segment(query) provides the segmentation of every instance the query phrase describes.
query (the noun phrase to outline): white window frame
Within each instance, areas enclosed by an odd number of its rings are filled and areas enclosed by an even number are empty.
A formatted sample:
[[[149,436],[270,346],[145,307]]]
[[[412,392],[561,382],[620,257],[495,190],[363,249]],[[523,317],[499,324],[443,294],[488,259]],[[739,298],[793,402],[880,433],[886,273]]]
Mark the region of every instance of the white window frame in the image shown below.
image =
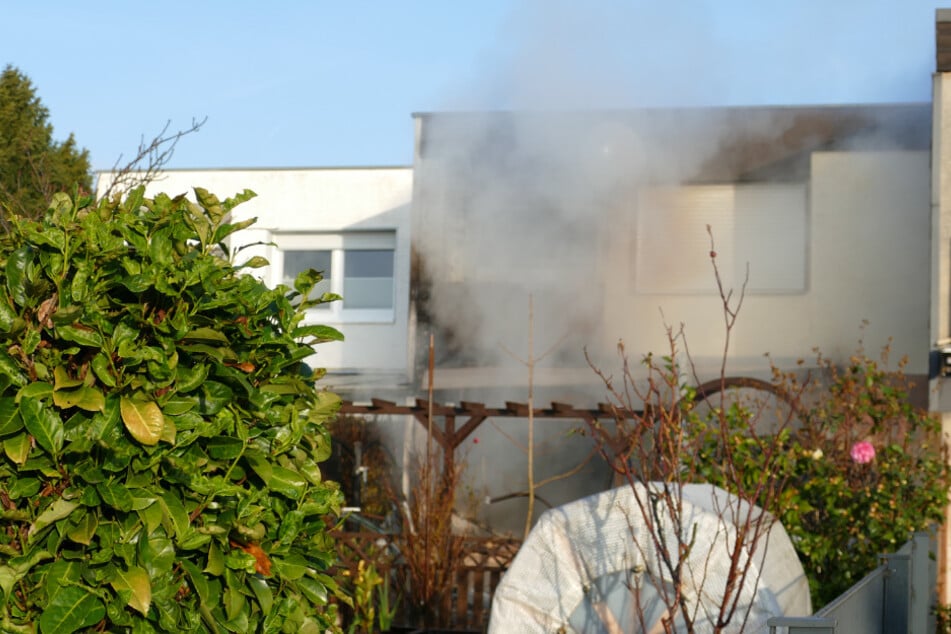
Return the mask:
[[[336,301],[308,310],[308,322],[312,317],[315,321],[334,323],[394,323],[396,314],[397,296],[396,252],[397,238],[395,230],[376,230],[370,231],[312,232],[275,232],[272,237],[276,247],[271,258],[271,281],[273,285],[282,284],[284,276],[284,251],[331,251],[331,292],[342,296],[345,276],[345,251],[350,250],[392,250],[394,259],[393,284],[393,294],[390,307],[377,309],[361,308],[346,308],[343,301]]]

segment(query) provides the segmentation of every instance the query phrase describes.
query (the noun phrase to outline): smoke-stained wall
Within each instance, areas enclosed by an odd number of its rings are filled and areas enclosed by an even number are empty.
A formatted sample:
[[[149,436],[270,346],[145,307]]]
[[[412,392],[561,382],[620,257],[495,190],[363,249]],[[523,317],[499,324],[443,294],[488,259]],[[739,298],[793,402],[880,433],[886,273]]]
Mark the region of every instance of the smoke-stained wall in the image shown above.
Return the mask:
[[[810,354],[815,346],[838,358],[853,351],[861,335],[872,353],[893,338],[894,354],[910,356],[912,374],[928,372],[929,155],[927,106],[857,108],[677,110],[618,113],[453,113],[419,116],[413,211],[416,299],[420,333],[435,333],[440,367],[518,368],[511,351],[526,354],[529,295],[534,299],[535,352],[556,346],[546,366],[585,368],[584,350],[601,363],[612,363],[614,343],[622,338],[631,354],[666,352],[666,325],[684,325],[694,357],[715,367],[723,350],[723,321],[709,254],[713,249],[725,286],[746,294],[730,354],[737,373],[768,373],[767,352],[782,364]],[[469,389],[488,384],[474,374]]]

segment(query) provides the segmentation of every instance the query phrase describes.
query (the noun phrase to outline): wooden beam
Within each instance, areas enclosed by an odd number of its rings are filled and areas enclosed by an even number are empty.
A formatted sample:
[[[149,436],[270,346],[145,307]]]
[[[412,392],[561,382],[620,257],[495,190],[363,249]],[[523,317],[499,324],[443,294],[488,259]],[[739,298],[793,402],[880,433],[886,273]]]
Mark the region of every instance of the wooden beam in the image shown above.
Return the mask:
[[[431,429],[433,437],[444,450],[449,449],[446,436],[440,428],[434,423],[431,427],[429,424],[428,415],[424,412],[414,412],[414,417],[423,427],[427,432]]]
[[[527,417],[529,412],[527,404],[508,401],[504,407],[491,408],[482,403],[462,401],[458,407],[434,403],[432,410],[434,416],[457,416],[511,418]],[[535,408],[534,415],[537,419],[568,418],[577,418],[581,419],[622,416],[628,418],[640,416],[643,412],[623,410],[610,404],[599,403],[596,409],[577,409],[569,404],[553,402],[549,408]],[[416,399],[415,405],[400,405],[390,401],[373,398],[369,404],[357,404],[345,399],[342,403],[339,412],[345,414],[426,416],[430,410],[426,399]]]
[[[453,444],[454,448],[462,444],[463,441],[481,425],[488,417],[483,415],[472,415],[466,422],[456,433],[453,439]]]

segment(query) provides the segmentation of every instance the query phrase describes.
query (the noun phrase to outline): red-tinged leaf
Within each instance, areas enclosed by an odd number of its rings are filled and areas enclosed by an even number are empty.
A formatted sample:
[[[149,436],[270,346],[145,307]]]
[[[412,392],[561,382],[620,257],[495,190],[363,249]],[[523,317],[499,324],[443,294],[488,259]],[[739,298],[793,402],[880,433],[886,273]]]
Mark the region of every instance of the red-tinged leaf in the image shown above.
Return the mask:
[[[259,545],[251,543],[247,544],[241,544],[231,540],[231,546],[240,549],[254,557],[255,561],[255,571],[264,576],[271,576],[271,563],[270,559],[263,549]]]

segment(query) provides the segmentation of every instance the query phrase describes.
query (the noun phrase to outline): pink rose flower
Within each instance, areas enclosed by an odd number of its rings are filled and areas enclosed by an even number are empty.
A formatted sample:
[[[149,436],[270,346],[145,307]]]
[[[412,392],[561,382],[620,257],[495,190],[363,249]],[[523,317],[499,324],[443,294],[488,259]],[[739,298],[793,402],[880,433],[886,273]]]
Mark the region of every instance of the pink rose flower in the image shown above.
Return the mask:
[[[874,460],[876,452],[874,447],[869,441],[859,441],[853,445],[850,451],[850,456],[855,463],[862,464],[866,464]]]

